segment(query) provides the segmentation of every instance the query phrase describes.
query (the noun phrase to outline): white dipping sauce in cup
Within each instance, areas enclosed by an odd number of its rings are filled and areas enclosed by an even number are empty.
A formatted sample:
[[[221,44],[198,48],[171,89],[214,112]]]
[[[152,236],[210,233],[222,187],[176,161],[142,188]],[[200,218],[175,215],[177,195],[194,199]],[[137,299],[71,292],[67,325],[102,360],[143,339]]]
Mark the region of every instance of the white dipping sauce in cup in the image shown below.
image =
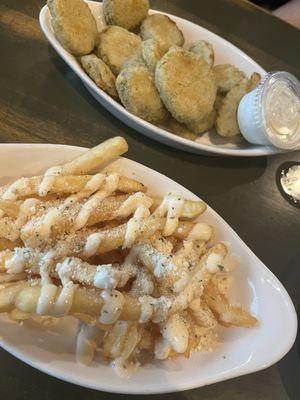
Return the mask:
[[[241,101],[238,108],[238,121],[241,132],[245,139],[251,143],[270,146],[271,145],[281,149],[290,150],[295,150],[300,148],[300,84],[296,77],[287,72],[283,72],[279,71],[266,74],[259,85],[252,91],[244,96]]]

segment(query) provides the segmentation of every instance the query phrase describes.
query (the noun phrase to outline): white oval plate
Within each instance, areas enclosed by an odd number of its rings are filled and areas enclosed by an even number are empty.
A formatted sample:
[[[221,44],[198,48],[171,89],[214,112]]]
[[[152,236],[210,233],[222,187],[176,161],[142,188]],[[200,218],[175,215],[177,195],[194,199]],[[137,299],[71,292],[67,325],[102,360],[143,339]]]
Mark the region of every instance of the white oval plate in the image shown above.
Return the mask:
[[[281,359],[291,347],[295,339],[297,327],[297,320],[294,307],[287,292],[279,281],[253,253],[223,219],[209,207],[202,219],[215,227],[215,239],[231,242],[233,251],[239,255],[242,261],[241,265],[235,272],[235,286],[233,292],[234,300],[243,303],[260,321],[258,327],[251,329],[233,328],[220,330],[221,345],[219,350],[210,354],[194,353],[189,360],[182,357],[166,362],[158,362],[140,369],[138,373],[129,380],[117,377],[114,372],[97,357],[91,366],[85,367],[76,364],[74,355],[76,326],[73,318],[65,318],[50,331],[42,330],[32,324],[25,323],[21,326],[0,314],[0,345],[9,352],[21,360],[42,371],[65,381],[98,390],[120,393],[140,394],[172,392],[195,388],[253,372],[267,367]],[[39,174],[49,167],[66,161],[84,152],[83,148],[59,145],[3,144],[0,148],[0,185],[15,177],[26,175]],[[175,191],[192,200],[198,200],[197,196],[165,176],[136,162],[123,158],[114,162],[114,168],[119,171],[124,170],[124,175],[140,180],[150,188],[152,193],[161,196],[171,191]]]
[[[163,143],[179,149],[194,153],[212,153],[227,156],[259,156],[275,154],[282,152],[281,150],[271,147],[253,145],[246,142],[239,144],[233,144],[226,141],[213,130],[199,137],[196,142],[182,138],[171,133],[162,127],[158,127],[128,112],[121,104],[114,100],[98,87],[89,77],[82,68],[78,60],[62,47],[54,35],[51,23],[51,16],[48,7],[44,6],[40,13],[40,25],[47,39],[53,47],[69,66],[78,76],[91,94],[95,97],[95,99],[117,118],[132,128],[149,137]],[[227,63],[234,64],[248,75],[258,71],[262,76],[267,72],[247,55],[231,43],[210,31],[182,18],[167,14],[175,21],[183,32],[186,40],[186,44],[189,44],[196,40],[201,39],[211,42],[214,47],[216,55],[216,64]],[[97,2],[87,1],[89,6],[96,19],[99,31],[106,25],[102,18],[102,4]],[[157,12],[152,9],[151,13]]]

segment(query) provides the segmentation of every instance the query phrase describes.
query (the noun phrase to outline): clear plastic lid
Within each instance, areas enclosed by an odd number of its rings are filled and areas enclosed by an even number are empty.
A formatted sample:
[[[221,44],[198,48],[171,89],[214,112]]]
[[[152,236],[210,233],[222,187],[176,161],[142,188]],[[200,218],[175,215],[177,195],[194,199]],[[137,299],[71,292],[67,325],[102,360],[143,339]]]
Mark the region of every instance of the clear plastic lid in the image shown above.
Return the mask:
[[[300,84],[296,77],[287,72],[279,72],[270,72],[265,76],[260,84],[253,92],[254,97],[255,121],[259,129],[264,129],[266,135],[270,141],[270,144],[282,149],[295,149],[300,147]]]

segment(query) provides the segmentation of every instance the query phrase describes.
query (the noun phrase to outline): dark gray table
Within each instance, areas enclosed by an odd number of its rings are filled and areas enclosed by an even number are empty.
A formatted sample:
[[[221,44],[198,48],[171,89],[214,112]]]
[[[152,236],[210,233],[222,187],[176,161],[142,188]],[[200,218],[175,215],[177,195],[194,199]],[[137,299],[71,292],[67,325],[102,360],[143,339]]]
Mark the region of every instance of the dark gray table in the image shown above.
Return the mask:
[[[203,198],[221,215],[225,218],[241,237],[278,277],[287,288],[299,313],[300,261],[300,211],[282,198],[277,188],[275,180],[276,172],[285,161],[300,161],[300,152],[270,157],[254,158],[218,158],[193,155],[175,150],[148,139],[124,125],[108,113],[91,97],[77,78],[49,46],[43,37],[38,24],[38,15],[44,1],[28,0],[0,0],[0,142],[42,142],[61,143],[91,147],[103,139],[116,135],[123,135],[128,140],[130,148],[128,157],[153,168],[179,182]],[[267,70],[285,69],[300,77],[300,32],[247,2],[241,1],[216,0],[162,1],[152,1],[153,7],[191,20],[232,41],[260,63]],[[299,337],[293,348],[277,365],[260,372],[203,388],[176,394],[164,395],[162,399],[220,399],[293,400],[300,399],[300,374],[299,351]],[[0,349],[0,398],[8,400],[25,399],[96,399],[121,399],[129,396],[110,395],[81,388],[58,380],[41,373],[22,363],[4,351]]]

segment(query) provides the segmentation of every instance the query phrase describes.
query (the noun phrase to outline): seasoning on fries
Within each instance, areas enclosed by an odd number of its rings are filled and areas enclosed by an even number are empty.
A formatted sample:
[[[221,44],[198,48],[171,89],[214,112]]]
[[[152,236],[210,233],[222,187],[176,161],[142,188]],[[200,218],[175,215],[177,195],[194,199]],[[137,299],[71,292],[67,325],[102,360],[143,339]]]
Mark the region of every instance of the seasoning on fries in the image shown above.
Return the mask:
[[[164,360],[183,353],[187,358],[193,351],[211,351],[217,349],[219,341],[216,327],[220,324],[227,327],[237,326],[252,328],[258,321],[240,306],[232,304],[228,295],[231,279],[230,270],[226,265],[229,250],[224,243],[212,244],[213,227],[200,220],[206,209],[205,202],[186,200],[179,194],[169,193],[162,199],[151,197],[142,182],[103,169],[110,162],[127,151],[128,147],[124,138],[117,137],[106,141],[63,165],[50,167],[43,175],[18,179],[0,188],[0,312],[17,321],[32,319],[46,329],[52,320],[72,316],[78,320],[76,360],[84,365],[91,362],[97,349],[102,348],[104,359],[112,364],[118,376],[129,376],[148,358]]]

